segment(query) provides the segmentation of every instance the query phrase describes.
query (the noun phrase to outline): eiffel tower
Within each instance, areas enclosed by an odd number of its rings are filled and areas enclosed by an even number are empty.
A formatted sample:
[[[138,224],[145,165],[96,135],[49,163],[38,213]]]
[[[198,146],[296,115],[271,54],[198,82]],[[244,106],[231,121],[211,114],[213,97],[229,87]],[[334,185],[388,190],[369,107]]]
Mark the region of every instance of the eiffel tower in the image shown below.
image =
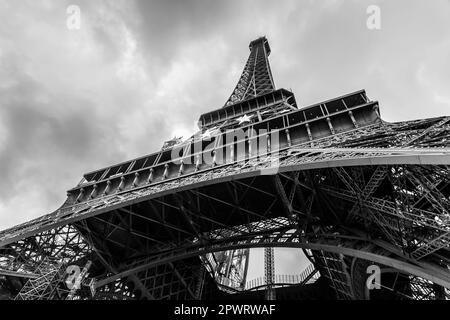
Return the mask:
[[[392,123],[381,119],[379,101],[372,101],[364,89],[299,109],[293,92],[275,87],[268,58],[271,51],[267,38],[261,37],[249,43],[250,54],[238,83],[224,106],[200,116],[198,132],[186,140],[171,139],[157,152],[84,174],[82,180],[67,192],[67,201],[54,212],[0,232],[0,278],[10,297],[18,299],[215,299],[264,298],[261,292],[269,292],[265,298],[290,299],[327,298],[343,299],[450,299],[450,116]],[[277,247],[300,249],[312,263],[306,270],[291,278],[274,274],[273,250]],[[247,275],[250,248],[266,248],[266,277],[248,286]],[[78,285],[67,288],[68,280],[76,272]]]

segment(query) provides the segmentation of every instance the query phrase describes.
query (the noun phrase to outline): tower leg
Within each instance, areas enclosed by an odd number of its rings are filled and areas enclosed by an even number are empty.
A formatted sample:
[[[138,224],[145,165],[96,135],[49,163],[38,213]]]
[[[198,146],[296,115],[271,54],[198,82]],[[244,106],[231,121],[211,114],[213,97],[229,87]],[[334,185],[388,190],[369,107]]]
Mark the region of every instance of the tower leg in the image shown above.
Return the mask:
[[[265,248],[264,251],[264,261],[265,275],[267,287],[266,296],[265,295],[266,300],[276,300],[276,293],[274,287],[273,289],[275,271],[274,260],[274,249],[275,248],[271,247],[269,248]]]

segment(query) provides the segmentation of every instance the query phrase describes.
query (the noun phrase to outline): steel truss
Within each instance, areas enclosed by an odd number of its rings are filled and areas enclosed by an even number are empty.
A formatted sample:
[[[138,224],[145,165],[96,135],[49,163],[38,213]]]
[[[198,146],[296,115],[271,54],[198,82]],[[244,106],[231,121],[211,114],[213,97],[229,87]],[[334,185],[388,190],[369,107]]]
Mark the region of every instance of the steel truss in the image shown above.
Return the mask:
[[[450,267],[450,116],[389,124],[381,119],[377,102],[369,100],[363,90],[298,110],[293,93],[283,89],[275,90],[268,60],[270,49],[266,38],[260,38],[250,44],[250,56],[238,84],[224,107],[200,116],[200,135],[210,133],[214,154],[227,149],[238,150],[238,143],[245,144],[243,160],[233,154],[225,162],[200,163],[196,160],[212,150],[188,154],[194,145],[195,137],[184,142],[182,161],[172,163],[169,149],[86,174],[78,185],[69,191],[67,201],[56,211],[0,233],[0,276],[15,284],[12,293],[19,299],[204,299],[245,291],[249,248],[261,247],[271,254],[274,247],[302,248],[315,268],[307,274],[320,274],[340,299],[364,299],[391,296],[401,299],[449,299]],[[267,129],[267,136],[277,135],[280,141],[268,139],[264,154],[255,153],[250,144],[260,136],[246,136],[223,145],[223,129],[239,129],[248,130]],[[92,260],[86,280],[95,279],[74,292],[64,287],[67,267],[74,265],[82,267]],[[381,292],[367,291],[367,266],[378,264],[382,269]],[[269,290],[278,281],[269,254],[266,277]]]
[[[267,40],[264,36],[251,42],[249,46],[251,52],[240,78],[230,97],[224,105],[228,105],[267,93],[273,91],[275,87],[268,59],[270,52],[270,48]]]
[[[315,268],[313,264],[311,264],[306,267],[304,271],[299,274],[292,275],[290,274],[278,274],[274,275],[272,286],[274,287],[281,287],[295,285],[302,285],[310,283],[314,283],[320,276],[319,272]],[[245,287],[245,291],[255,291],[263,289],[267,291],[267,283],[265,275],[264,277],[259,277],[248,281]]]
[[[206,237],[209,242],[215,239],[230,239],[235,235],[250,234],[253,244],[236,247],[226,247],[222,244],[217,250],[245,248],[251,247],[260,237],[258,233],[282,227],[292,229],[297,226],[307,226],[313,230],[323,229],[320,215],[311,214],[319,196],[325,205],[330,198],[342,200],[342,207],[350,208],[346,211],[338,211],[339,205],[327,206],[331,213],[333,225],[357,225],[359,231],[364,230],[374,238],[378,237],[387,240],[389,246],[397,248],[394,253],[402,252],[401,258],[416,263],[424,259],[434,264],[448,266],[448,245],[434,245],[448,234],[448,216],[445,212],[448,202],[443,194],[447,192],[448,180],[448,166],[422,165],[384,165],[378,166],[324,168],[295,172],[280,172],[273,180],[271,191],[260,188],[257,184],[257,179],[226,182],[230,190],[243,188],[272,199],[264,212],[257,212],[235,205],[233,201],[208,194],[205,190],[192,190],[185,193],[188,199],[207,199],[211,210],[216,206],[212,202],[227,205],[261,220],[249,224],[231,227],[221,221],[216,221],[196,210],[196,218],[211,223],[215,231],[203,235],[192,230],[188,232],[164,220],[159,223],[169,230],[190,236],[195,243],[200,243],[200,239]],[[93,254],[82,241],[83,237],[72,228],[60,227],[7,246],[3,252],[9,254],[9,269],[20,261],[27,261],[25,265],[29,265],[50,254],[54,254],[66,257],[67,261],[76,260],[77,252],[82,252],[82,255]],[[355,298],[349,283],[349,271],[343,272],[351,263],[345,262],[343,257],[322,249],[317,250],[312,246],[317,265],[321,274],[333,280],[332,285],[336,292],[348,292],[337,296]],[[105,234],[124,229],[136,238],[151,242],[151,238],[123,227],[124,220],[117,217],[120,212],[129,216],[140,216],[125,207],[114,211],[106,221],[101,216],[95,219],[107,226]],[[286,218],[269,219],[268,212],[280,201]],[[163,208],[174,208],[173,201],[163,197],[154,201],[157,211],[164,212]],[[306,238],[304,233],[294,233],[289,239],[307,239],[308,243],[321,242],[313,237]],[[193,294],[195,285],[184,286],[190,298],[199,297]],[[148,248],[157,248],[161,251],[173,250],[159,243]],[[391,192],[383,195],[378,195],[380,191],[385,189],[386,184],[391,185]],[[146,275],[136,271],[136,278],[147,280]],[[341,268],[329,268],[337,260]],[[183,255],[170,260],[177,261],[187,257]],[[160,263],[165,261],[161,255],[155,259]],[[88,237],[99,237],[91,230]],[[104,241],[115,241],[103,235]],[[281,243],[286,237],[278,234]],[[78,230],[83,230],[83,223],[77,226]],[[445,274],[445,268],[440,267],[440,273]],[[178,202],[184,194],[178,193]],[[196,256],[200,255],[197,247],[195,251]],[[337,274],[345,274],[345,280]],[[149,281],[142,286],[151,286]],[[424,277],[423,271],[419,271],[420,276]],[[26,266],[21,268],[15,270],[26,270]],[[40,242],[41,246],[32,245]],[[343,287],[346,282],[347,288]],[[63,240],[58,238],[64,236]]]

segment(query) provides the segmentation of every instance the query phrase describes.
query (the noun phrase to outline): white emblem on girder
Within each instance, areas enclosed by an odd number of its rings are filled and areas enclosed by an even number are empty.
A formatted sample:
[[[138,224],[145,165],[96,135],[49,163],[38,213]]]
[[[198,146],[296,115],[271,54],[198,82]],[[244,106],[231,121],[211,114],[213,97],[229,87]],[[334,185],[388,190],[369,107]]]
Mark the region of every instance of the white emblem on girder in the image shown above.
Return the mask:
[[[245,114],[245,115],[237,119],[237,120],[239,124],[239,125],[246,122],[250,122],[251,121],[251,117],[249,117],[249,116]]]
[[[201,136],[202,139],[209,138],[213,136],[218,135],[220,133],[220,129],[216,128],[212,128],[214,129],[207,129]]]

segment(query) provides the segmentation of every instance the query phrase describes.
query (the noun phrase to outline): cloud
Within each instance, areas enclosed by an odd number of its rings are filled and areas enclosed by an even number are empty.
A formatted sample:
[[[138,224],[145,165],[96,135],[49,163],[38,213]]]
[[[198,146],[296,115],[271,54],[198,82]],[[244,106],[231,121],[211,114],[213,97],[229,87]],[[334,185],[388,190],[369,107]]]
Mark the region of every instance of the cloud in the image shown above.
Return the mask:
[[[65,28],[66,7],[56,2],[46,2],[47,6],[40,6],[31,1],[25,4],[21,2],[6,4],[14,15],[4,13],[1,17],[6,27],[0,31],[0,45],[2,49],[0,57],[0,132],[4,132],[0,156],[0,167],[3,173],[0,182],[0,200],[2,207],[0,214],[0,225],[2,229],[53,210],[64,201],[65,191],[80,181],[82,173],[126,159],[134,150],[128,146],[128,141],[134,139],[125,120],[128,116],[135,117],[147,109],[146,102],[152,94],[148,80],[142,70],[140,55],[136,50],[132,35],[124,24],[118,23],[120,14],[117,8],[105,9],[109,6],[107,2],[84,8],[83,26],[78,33]],[[141,152],[148,153],[155,149],[169,131],[159,127],[159,118],[145,114],[139,121],[146,124],[145,136],[156,136]]]

